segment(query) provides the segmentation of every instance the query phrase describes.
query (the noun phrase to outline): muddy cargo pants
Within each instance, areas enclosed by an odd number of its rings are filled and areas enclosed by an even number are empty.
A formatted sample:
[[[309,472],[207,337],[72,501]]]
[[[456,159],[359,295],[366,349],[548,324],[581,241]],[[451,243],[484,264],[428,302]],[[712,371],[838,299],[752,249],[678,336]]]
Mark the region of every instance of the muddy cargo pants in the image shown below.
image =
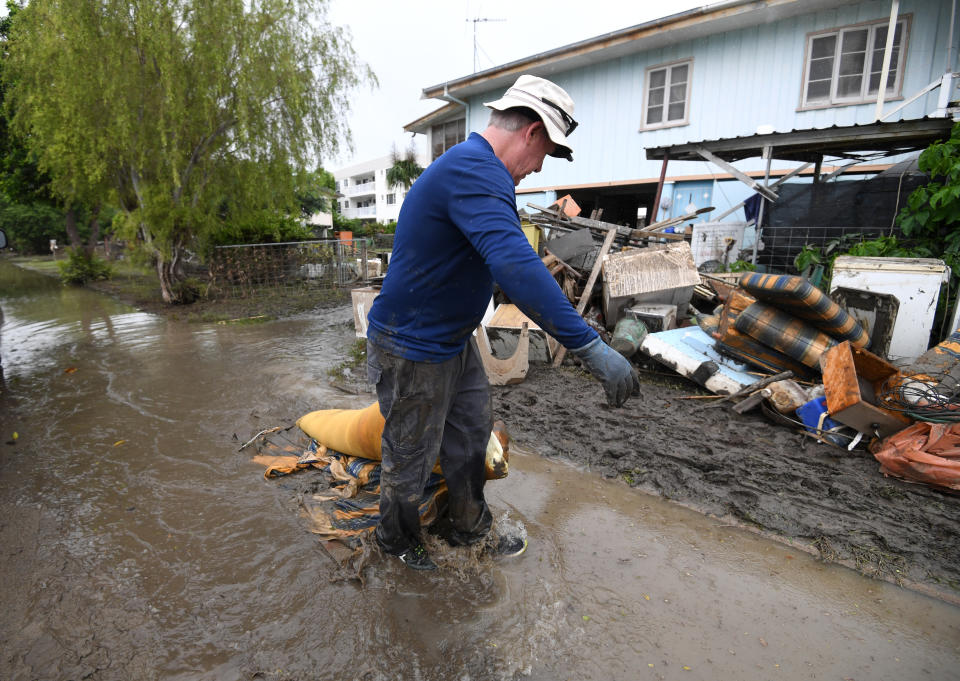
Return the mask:
[[[480,541],[490,529],[492,518],[483,495],[485,450],[493,426],[488,380],[472,337],[458,357],[439,363],[416,362],[391,355],[370,342],[367,346],[369,381],[375,384],[380,408],[385,420],[382,442],[380,520],[375,533],[380,544],[388,553],[397,554],[421,543],[419,505],[432,470],[439,459],[448,490],[447,500],[434,527],[450,544],[463,545]]]

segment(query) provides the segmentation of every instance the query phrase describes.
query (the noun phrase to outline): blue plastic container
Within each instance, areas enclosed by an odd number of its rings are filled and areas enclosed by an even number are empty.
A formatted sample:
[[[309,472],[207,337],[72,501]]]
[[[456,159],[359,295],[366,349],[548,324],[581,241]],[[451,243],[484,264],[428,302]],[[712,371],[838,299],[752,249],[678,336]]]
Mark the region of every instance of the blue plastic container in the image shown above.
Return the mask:
[[[828,413],[825,396],[821,396],[804,404],[795,411],[807,431],[816,434],[819,428],[825,431],[840,427],[841,424],[826,416],[820,425],[821,414]],[[831,433],[823,432],[823,438],[836,445],[845,447],[851,439],[846,436],[835,432]]]

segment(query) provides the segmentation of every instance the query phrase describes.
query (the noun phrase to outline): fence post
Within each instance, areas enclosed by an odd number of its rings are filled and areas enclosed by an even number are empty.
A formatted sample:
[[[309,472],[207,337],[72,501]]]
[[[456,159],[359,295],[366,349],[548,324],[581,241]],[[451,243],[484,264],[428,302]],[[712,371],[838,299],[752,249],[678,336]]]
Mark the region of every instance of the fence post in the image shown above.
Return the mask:
[[[367,270],[367,241],[365,237],[361,243],[361,281],[364,286],[368,283]]]
[[[336,279],[338,288],[343,286],[343,243],[338,239],[336,243],[336,267],[337,277]]]

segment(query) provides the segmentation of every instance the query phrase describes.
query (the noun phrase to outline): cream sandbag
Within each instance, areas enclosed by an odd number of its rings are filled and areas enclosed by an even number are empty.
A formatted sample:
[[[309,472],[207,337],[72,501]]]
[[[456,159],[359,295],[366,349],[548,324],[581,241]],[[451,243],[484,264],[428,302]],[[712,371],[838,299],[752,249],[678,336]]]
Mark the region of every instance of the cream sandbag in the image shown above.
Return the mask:
[[[381,444],[384,421],[377,402],[363,409],[333,409],[310,412],[298,419],[297,424],[303,432],[327,448],[344,454],[378,461],[382,459]],[[505,478],[508,473],[508,439],[505,429],[496,424],[487,444],[485,462],[486,480]],[[438,464],[434,470],[442,473]]]

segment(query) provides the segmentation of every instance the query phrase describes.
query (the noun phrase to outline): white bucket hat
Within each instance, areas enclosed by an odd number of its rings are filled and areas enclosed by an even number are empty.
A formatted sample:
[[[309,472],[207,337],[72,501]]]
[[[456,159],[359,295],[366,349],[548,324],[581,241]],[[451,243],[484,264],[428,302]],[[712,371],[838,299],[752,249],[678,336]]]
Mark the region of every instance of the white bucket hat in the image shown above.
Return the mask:
[[[483,103],[487,107],[502,111],[510,108],[521,107],[530,109],[537,113],[543,122],[549,137],[557,146],[551,156],[562,158],[572,161],[572,149],[567,138],[579,124],[573,118],[574,102],[567,92],[549,80],[530,75],[521,75],[499,100]]]

